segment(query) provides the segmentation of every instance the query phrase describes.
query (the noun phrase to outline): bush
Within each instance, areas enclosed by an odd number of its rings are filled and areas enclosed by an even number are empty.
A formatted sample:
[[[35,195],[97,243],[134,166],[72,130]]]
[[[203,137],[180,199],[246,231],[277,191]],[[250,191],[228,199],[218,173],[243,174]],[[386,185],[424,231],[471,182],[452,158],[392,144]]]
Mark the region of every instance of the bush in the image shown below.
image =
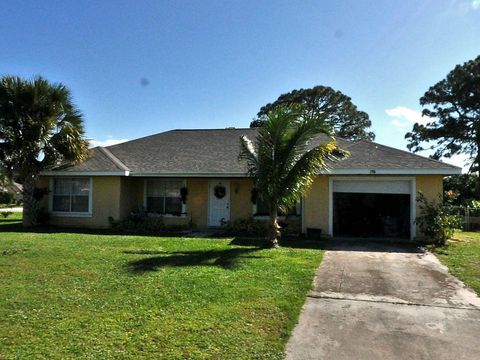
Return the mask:
[[[13,212],[7,211],[2,211],[1,213],[0,211],[0,215],[5,219],[11,215],[13,215]]]
[[[159,217],[151,218],[146,217],[142,219],[137,219],[129,218],[125,220],[116,220],[109,216],[109,221],[110,225],[113,230],[132,232],[145,232],[166,230],[165,225],[162,218]]]
[[[431,240],[431,242],[437,245],[444,245],[448,239],[452,238],[455,229],[460,229],[462,226],[462,219],[459,215],[454,215],[453,216],[448,206],[443,205],[441,198],[437,201],[430,201],[420,192],[417,199],[419,203],[419,207],[421,211],[421,215],[416,220],[423,234]]]
[[[0,204],[11,204],[15,202],[15,195],[11,193],[7,192],[0,192]]]
[[[232,221],[228,221],[225,226],[225,231],[230,234],[235,235],[249,236],[258,237],[262,237],[266,235],[266,222],[254,219],[252,216],[248,218],[237,219]]]

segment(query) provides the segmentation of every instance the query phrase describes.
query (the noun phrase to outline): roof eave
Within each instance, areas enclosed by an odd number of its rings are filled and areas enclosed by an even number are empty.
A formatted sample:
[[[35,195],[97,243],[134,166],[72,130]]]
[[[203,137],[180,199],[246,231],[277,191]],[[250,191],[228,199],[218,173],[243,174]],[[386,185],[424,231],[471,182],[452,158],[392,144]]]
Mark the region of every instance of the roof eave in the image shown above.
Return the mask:
[[[462,173],[462,168],[453,167],[451,168],[424,168],[406,169],[384,168],[370,168],[372,169],[364,168],[353,168],[351,169],[347,168],[343,169],[339,168],[324,172],[321,174],[340,175],[446,175],[458,175]]]
[[[45,171],[40,174],[42,176],[128,176],[130,175],[130,171],[71,171],[54,170],[50,171]]]

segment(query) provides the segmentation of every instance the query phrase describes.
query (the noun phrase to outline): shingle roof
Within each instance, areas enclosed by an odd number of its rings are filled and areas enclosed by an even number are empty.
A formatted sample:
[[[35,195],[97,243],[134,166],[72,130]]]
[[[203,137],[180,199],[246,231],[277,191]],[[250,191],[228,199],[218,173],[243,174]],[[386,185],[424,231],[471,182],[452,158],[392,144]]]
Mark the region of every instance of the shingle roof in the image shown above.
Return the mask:
[[[82,164],[60,169],[67,172],[110,172],[127,171],[132,175],[163,175],[170,176],[174,175],[203,176],[211,175],[226,176],[240,176],[246,173],[246,165],[238,161],[239,147],[239,137],[245,135],[254,140],[257,133],[257,129],[207,129],[205,130],[173,130],[145,137],[104,148],[94,148],[92,157]],[[351,153],[348,158],[336,161],[331,164],[333,172],[345,173],[349,171],[368,170],[381,169],[385,173],[401,170],[405,172],[419,170],[428,170],[441,174],[460,173],[460,168],[438,161],[372,142],[363,141],[353,142],[342,139],[337,139],[338,145]],[[313,143],[325,142],[328,137],[320,136]]]

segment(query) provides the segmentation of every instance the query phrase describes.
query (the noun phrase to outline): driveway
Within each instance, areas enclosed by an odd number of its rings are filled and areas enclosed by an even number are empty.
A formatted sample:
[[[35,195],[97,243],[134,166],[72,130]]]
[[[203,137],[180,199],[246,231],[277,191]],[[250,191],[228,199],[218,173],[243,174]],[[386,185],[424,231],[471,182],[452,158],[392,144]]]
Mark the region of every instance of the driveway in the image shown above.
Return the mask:
[[[400,247],[378,244],[357,245],[352,243],[337,245],[326,252],[324,259],[316,274],[314,289],[310,292],[298,323],[287,345],[286,359],[432,359],[438,360],[447,359],[480,359],[480,299],[462,283],[448,273],[447,269],[432,254],[413,247]]]

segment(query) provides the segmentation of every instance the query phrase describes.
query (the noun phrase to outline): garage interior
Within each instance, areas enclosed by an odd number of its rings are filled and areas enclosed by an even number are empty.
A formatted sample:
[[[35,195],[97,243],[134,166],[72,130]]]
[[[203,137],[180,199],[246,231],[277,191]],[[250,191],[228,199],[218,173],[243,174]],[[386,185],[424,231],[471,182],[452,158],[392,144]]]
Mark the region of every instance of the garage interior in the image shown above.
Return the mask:
[[[343,238],[369,238],[376,239],[381,238],[410,239],[411,205],[410,184],[405,181],[392,183],[376,182],[362,182],[354,184],[350,182],[335,182],[332,195],[333,207],[333,236]]]

